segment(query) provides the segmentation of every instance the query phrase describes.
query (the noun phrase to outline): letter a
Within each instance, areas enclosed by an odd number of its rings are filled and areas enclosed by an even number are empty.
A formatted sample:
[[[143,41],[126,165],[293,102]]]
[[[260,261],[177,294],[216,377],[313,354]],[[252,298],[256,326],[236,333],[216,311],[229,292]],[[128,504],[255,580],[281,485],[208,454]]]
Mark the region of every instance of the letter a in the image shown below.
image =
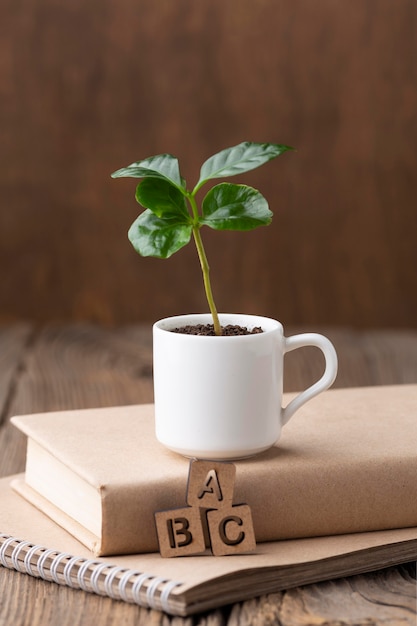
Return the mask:
[[[217,474],[215,469],[211,469],[207,474],[202,488],[198,494],[198,499],[203,499],[205,494],[215,494],[220,503],[223,499],[222,491],[221,489]]]

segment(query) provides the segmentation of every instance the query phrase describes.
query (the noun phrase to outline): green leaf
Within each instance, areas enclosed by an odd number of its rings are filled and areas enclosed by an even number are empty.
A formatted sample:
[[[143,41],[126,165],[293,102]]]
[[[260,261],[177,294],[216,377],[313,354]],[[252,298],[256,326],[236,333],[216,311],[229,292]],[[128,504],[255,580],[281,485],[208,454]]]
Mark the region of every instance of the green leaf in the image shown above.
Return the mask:
[[[243,142],[233,147],[228,148],[214,155],[204,162],[200,171],[200,178],[197,184],[196,189],[200,188],[207,180],[221,177],[237,175],[254,169],[275,158],[284,152],[294,148],[278,144],[266,143],[263,144],[250,142]]]
[[[159,218],[150,210],[146,210],[139,216],[131,226],[128,233],[128,237],[134,248],[141,256],[151,256],[159,258],[168,258],[184,246],[189,243],[192,232],[192,225],[185,222],[184,218]]]
[[[127,177],[141,178],[148,177],[166,179],[179,189],[185,188],[179,172],[179,164],[177,159],[171,155],[167,154],[163,154],[154,156],[138,162],[133,163],[125,168],[120,169],[110,175],[114,178]]]
[[[272,212],[269,210],[267,201],[261,193],[252,187],[227,183],[222,183],[212,188],[207,194],[202,203],[203,213],[204,217],[200,222],[216,230],[250,230],[262,225],[266,225],[270,223],[272,218]]]
[[[136,193],[136,200],[144,207],[150,210],[159,217],[181,216],[189,218],[185,197],[178,189],[165,179],[150,178],[146,178],[137,186]]]

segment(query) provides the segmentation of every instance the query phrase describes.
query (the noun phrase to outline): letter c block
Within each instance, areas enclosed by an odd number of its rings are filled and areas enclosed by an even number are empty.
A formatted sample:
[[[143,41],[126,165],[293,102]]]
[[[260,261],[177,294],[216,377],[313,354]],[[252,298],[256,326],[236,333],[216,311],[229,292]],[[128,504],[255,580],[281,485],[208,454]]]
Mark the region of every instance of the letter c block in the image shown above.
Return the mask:
[[[250,507],[247,505],[238,505],[236,506],[208,511],[207,518],[211,541],[212,551],[215,556],[230,555],[250,552],[256,550],[256,543]]]
[[[162,557],[173,557],[200,554],[205,551],[205,541],[200,510],[187,507],[186,508],[167,511],[155,512],[155,518],[156,528],[158,537],[160,553]]]

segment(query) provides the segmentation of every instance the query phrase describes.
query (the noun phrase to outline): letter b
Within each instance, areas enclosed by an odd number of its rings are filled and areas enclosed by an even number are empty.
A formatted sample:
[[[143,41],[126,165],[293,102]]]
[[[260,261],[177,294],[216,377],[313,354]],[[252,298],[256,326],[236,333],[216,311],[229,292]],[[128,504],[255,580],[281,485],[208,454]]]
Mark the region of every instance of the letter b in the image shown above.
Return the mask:
[[[192,535],[189,529],[189,523],[188,519],[184,517],[180,517],[174,518],[169,517],[166,521],[167,527],[167,531],[169,539],[170,547],[173,549],[182,547],[187,546],[191,544],[193,539]],[[177,538],[182,535],[184,537],[181,541]]]

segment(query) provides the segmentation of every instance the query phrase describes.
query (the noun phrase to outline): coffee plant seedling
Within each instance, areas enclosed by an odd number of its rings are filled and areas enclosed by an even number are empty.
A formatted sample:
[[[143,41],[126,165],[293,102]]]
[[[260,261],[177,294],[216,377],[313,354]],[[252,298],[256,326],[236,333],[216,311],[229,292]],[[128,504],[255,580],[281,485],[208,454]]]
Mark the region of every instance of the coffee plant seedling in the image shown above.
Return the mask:
[[[264,197],[259,191],[249,186],[224,182],[213,186],[204,197],[199,209],[196,198],[197,192],[208,182],[214,179],[238,175],[256,168],[293,148],[287,146],[270,143],[243,142],[213,155],[202,164],[199,181],[191,191],[187,189],[185,180],[181,177],[177,158],[169,154],[157,155],[132,164],[113,173],[112,178],[130,177],[143,179],[136,187],[136,200],[145,210],[131,225],[128,235],[133,247],[140,255],[167,258],[185,246],[193,236],[202,270],[205,291],[216,335],[221,335],[221,328],[212,292],[208,263],[200,232],[204,225],[216,230],[248,231],[271,222],[272,214]]]

